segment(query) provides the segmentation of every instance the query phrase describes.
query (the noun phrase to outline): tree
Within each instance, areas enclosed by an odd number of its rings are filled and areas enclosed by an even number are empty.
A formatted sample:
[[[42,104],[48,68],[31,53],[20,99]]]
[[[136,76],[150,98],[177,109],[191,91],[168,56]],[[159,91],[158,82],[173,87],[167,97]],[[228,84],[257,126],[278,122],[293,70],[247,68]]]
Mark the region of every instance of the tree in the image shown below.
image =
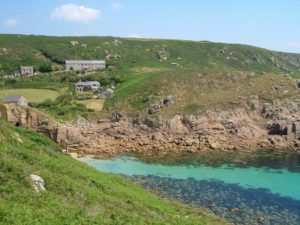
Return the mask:
[[[44,63],[46,64],[43,64],[39,66],[39,71],[43,73],[52,72],[52,68],[51,64],[47,63]]]

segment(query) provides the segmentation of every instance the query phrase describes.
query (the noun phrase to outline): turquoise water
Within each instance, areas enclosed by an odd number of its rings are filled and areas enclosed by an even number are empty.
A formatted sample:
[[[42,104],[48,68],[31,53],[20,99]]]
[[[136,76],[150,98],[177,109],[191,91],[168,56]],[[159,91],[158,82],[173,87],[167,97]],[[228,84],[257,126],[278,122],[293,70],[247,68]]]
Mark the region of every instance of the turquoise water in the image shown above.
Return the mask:
[[[198,161],[192,156],[182,161],[180,156],[171,162],[166,162],[166,158],[158,160],[146,160],[138,156],[120,156],[113,159],[103,160],[98,160],[86,158],[83,161],[101,171],[122,175],[135,182],[139,183],[144,189],[153,190],[163,197],[172,198],[197,207],[204,207],[216,214],[224,217],[230,221],[239,224],[300,224],[300,158],[297,154],[288,157],[284,155],[274,158],[267,156],[252,157],[254,155],[248,155],[251,160],[241,163],[234,163],[239,160],[230,157],[216,157],[216,158],[223,159],[218,161],[217,165],[212,164],[214,157],[210,156],[209,160],[203,160],[203,157]],[[232,212],[231,208],[238,208],[238,211]]]
[[[294,199],[300,200],[300,173],[295,172],[291,172],[287,169],[272,169],[264,167],[262,168],[249,167],[245,168],[239,168],[228,165],[223,165],[219,167],[215,168],[202,165],[197,166],[191,165],[169,166],[158,164],[148,164],[137,160],[136,158],[123,156],[114,159],[106,160],[85,159],[84,161],[98,170],[118,174],[122,174],[130,176],[146,176],[151,175],[161,177],[165,177],[177,179],[183,179],[192,178],[196,180],[209,180],[213,179],[222,181],[231,184],[237,184],[245,188],[266,188],[272,193],[287,197],[290,197]]]

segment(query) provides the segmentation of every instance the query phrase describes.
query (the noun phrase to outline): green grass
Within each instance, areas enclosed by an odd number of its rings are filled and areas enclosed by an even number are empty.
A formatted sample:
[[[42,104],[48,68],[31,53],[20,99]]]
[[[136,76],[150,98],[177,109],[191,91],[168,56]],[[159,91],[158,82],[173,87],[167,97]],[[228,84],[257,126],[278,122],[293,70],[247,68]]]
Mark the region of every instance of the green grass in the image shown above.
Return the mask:
[[[230,44],[195,41],[164,40],[150,39],[132,39],[108,37],[61,37],[17,35],[0,34],[0,72],[7,73],[17,70],[20,65],[33,64],[36,68],[46,62],[51,62],[54,66],[63,65],[65,59],[105,59],[108,65],[116,66],[112,71],[108,70],[89,75],[81,75],[74,72],[67,73],[59,71],[55,73],[14,80],[6,79],[0,80],[0,88],[40,88],[58,90],[69,88],[67,92],[71,92],[74,83],[80,79],[85,80],[99,80],[105,88],[115,86],[117,91],[104,103],[104,109],[101,116],[108,116],[114,111],[124,111],[132,115],[136,115],[146,111],[153,102],[144,103],[143,101],[147,96],[160,94],[160,98],[171,94],[176,97],[175,105],[162,109],[157,115],[166,115],[178,113],[198,114],[214,108],[224,109],[242,105],[241,101],[237,100],[240,96],[247,98],[251,95],[258,95],[263,99],[270,101],[278,97],[283,99],[292,95],[299,96],[293,81],[289,81],[281,74],[287,74],[294,77],[300,77],[300,54],[281,53],[246,45]],[[56,105],[46,111],[57,118],[61,117],[65,120],[73,119],[80,115],[88,117],[87,110],[73,102],[66,106],[56,101]],[[280,85],[280,81],[289,94],[271,92],[272,86]],[[164,51],[163,55],[167,56],[167,60],[161,61],[159,57],[159,51]],[[123,43],[114,46],[115,38]],[[72,45],[70,41],[77,41],[79,45]],[[203,78],[199,79],[198,74],[205,74]],[[109,52],[112,57],[107,57],[105,52]],[[181,66],[172,66],[171,63],[177,63]],[[253,73],[257,74],[253,78],[249,75]]]
[[[0,71],[11,72],[19,69],[20,65],[32,65],[36,68],[45,63],[51,62],[54,66],[58,64],[63,65],[66,59],[105,59],[107,50],[109,54],[117,57],[107,58],[108,63],[115,65],[122,71],[128,71],[133,68],[152,68],[152,67],[164,69],[172,68],[171,63],[179,63],[182,67],[191,69],[218,70],[235,70],[264,72],[292,72],[296,73],[300,66],[298,54],[278,53],[263,49],[245,45],[239,45],[205,42],[170,40],[144,39],[131,39],[108,37],[61,37],[0,34]],[[162,49],[165,51],[163,55],[168,57],[166,61],[160,61],[158,57],[158,51]],[[113,44],[115,39],[119,39],[122,43],[118,45]],[[76,41],[80,44],[73,46],[70,41]],[[81,47],[83,43],[88,47]]]
[[[59,95],[60,94],[56,91],[43,89],[3,89],[5,90],[0,90],[0,98],[2,99],[6,94],[11,95],[13,95],[24,96],[29,102],[38,103],[45,101],[47,99],[55,100]]]
[[[194,209],[174,203],[163,200],[151,194],[121,177],[100,172],[62,153],[59,147],[49,139],[33,132],[20,128],[15,128],[0,119],[0,224],[6,225],[23,224],[38,225],[88,224],[126,224],[130,225],[141,224],[176,224],[180,225],[213,224],[226,224],[222,220],[206,213],[200,209]],[[39,194],[35,193],[28,178],[32,173],[41,176],[45,182],[46,192]]]

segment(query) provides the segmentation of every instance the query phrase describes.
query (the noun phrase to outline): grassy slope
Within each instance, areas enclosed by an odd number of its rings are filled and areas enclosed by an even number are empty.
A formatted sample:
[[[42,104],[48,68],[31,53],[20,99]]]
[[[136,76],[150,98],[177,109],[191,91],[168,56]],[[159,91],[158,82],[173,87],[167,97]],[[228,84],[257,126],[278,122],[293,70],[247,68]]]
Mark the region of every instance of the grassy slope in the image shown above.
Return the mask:
[[[185,208],[173,203],[168,203],[151,194],[118,176],[101,173],[62,153],[57,145],[45,137],[21,128],[16,128],[0,120],[0,224],[32,224],[55,225],[64,224],[179,224],[223,224],[224,222],[197,209]],[[36,174],[44,178],[47,193],[39,194],[35,193],[28,179],[30,174]]]
[[[136,39],[127,39],[117,38],[121,43],[115,46],[113,37],[58,37],[36,36],[12,35],[6,35],[2,34],[0,37],[0,70],[9,71],[17,70],[21,64],[33,64],[36,68],[44,62],[64,63],[64,59],[104,59],[106,55],[105,51],[112,55],[119,55],[120,57],[116,59],[109,59],[108,62],[112,64],[116,64],[123,70],[134,67],[157,67],[168,68],[172,62],[178,63],[186,68],[193,69],[191,68],[209,70],[230,69],[247,71],[286,72],[295,72],[297,68],[294,62],[298,62],[298,69],[300,66],[299,55],[293,54],[284,54],[295,60],[283,59],[282,54],[269,51],[264,49],[243,45],[234,45],[218,43],[166,40]],[[169,59],[161,63],[158,59],[158,51],[164,51],[163,55]],[[78,45],[73,46],[70,41],[78,41]]]
[[[108,64],[117,66],[114,70],[96,74],[92,79],[100,79],[106,76],[111,77],[116,76],[121,78],[123,82],[117,88],[113,96],[106,101],[104,105],[105,111],[100,116],[110,115],[112,111],[119,110],[134,114],[146,109],[155,102],[142,103],[147,96],[162,93],[160,97],[171,95],[176,96],[176,102],[174,106],[162,109],[159,114],[190,113],[195,114],[215,107],[222,108],[228,108],[242,102],[236,99],[242,97],[247,98],[251,95],[258,95],[269,102],[278,97],[283,98],[298,94],[293,82],[279,75],[287,73],[296,77],[300,75],[300,54],[294,54],[274,52],[268,50],[245,45],[237,45],[218,43],[169,40],[139,39],[129,39],[109,37],[58,37],[11,35],[0,35],[0,71],[15,71],[20,64],[32,64],[36,67],[44,62],[52,61],[54,65],[67,59],[105,59],[107,54],[119,57],[107,59]],[[5,84],[2,88],[33,88],[38,87],[52,89],[59,89],[73,84],[75,80],[84,79],[86,77],[78,77],[74,80],[68,73],[48,76],[39,76],[30,80],[23,79],[11,84]],[[271,89],[278,84],[282,84],[282,90],[275,92]],[[163,56],[168,56],[166,61],[159,61],[159,50]],[[72,45],[70,41],[78,41],[77,45]],[[115,38],[122,43],[114,44]],[[206,75],[199,80],[199,74]],[[255,71],[256,77],[249,76]],[[170,64],[179,63],[179,67]]]
[[[119,87],[111,98],[106,101],[105,106],[106,110],[121,110],[134,115],[139,111],[144,110],[148,108],[160,99],[166,96],[171,95],[175,97],[175,104],[171,106],[162,108],[162,110],[154,115],[170,115],[175,113],[192,114],[199,114],[203,113],[207,110],[216,109],[228,109],[235,108],[236,106],[245,104],[251,95],[258,95],[262,102],[271,102],[276,99],[296,98],[300,97],[299,89],[296,87],[295,82],[292,78],[288,78],[277,74],[271,73],[262,74],[246,72],[219,72],[204,74],[199,77],[199,72],[177,70],[179,71],[171,71],[158,74],[141,74],[137,76],[133,76],[126,82]],[[161,93],[153,100],[145,103],[144,100],[147,96],[154,96],[158,93]]]

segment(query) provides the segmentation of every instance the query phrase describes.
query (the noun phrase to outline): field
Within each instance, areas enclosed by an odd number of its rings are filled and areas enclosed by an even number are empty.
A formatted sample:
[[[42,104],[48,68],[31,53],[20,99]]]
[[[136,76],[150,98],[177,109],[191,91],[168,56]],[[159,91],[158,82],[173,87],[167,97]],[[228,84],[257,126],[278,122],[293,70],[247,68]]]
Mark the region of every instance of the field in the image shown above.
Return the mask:
[[[0,90],[0,95],[1,101],[6,94],[9,95],[14,95],[23,96],[30,102],[35,103],[39,103],[44,101],[47,99],[55,100],[59,95],[60,94],[56,91],[43,89],[3,89],[5,90]]]
[[[92,109],[99,112],[100,111],[102,111],[105,100],[106,99],[92,99],[88,100],[81,100],[77,102],[83,104],[89,109]]]

